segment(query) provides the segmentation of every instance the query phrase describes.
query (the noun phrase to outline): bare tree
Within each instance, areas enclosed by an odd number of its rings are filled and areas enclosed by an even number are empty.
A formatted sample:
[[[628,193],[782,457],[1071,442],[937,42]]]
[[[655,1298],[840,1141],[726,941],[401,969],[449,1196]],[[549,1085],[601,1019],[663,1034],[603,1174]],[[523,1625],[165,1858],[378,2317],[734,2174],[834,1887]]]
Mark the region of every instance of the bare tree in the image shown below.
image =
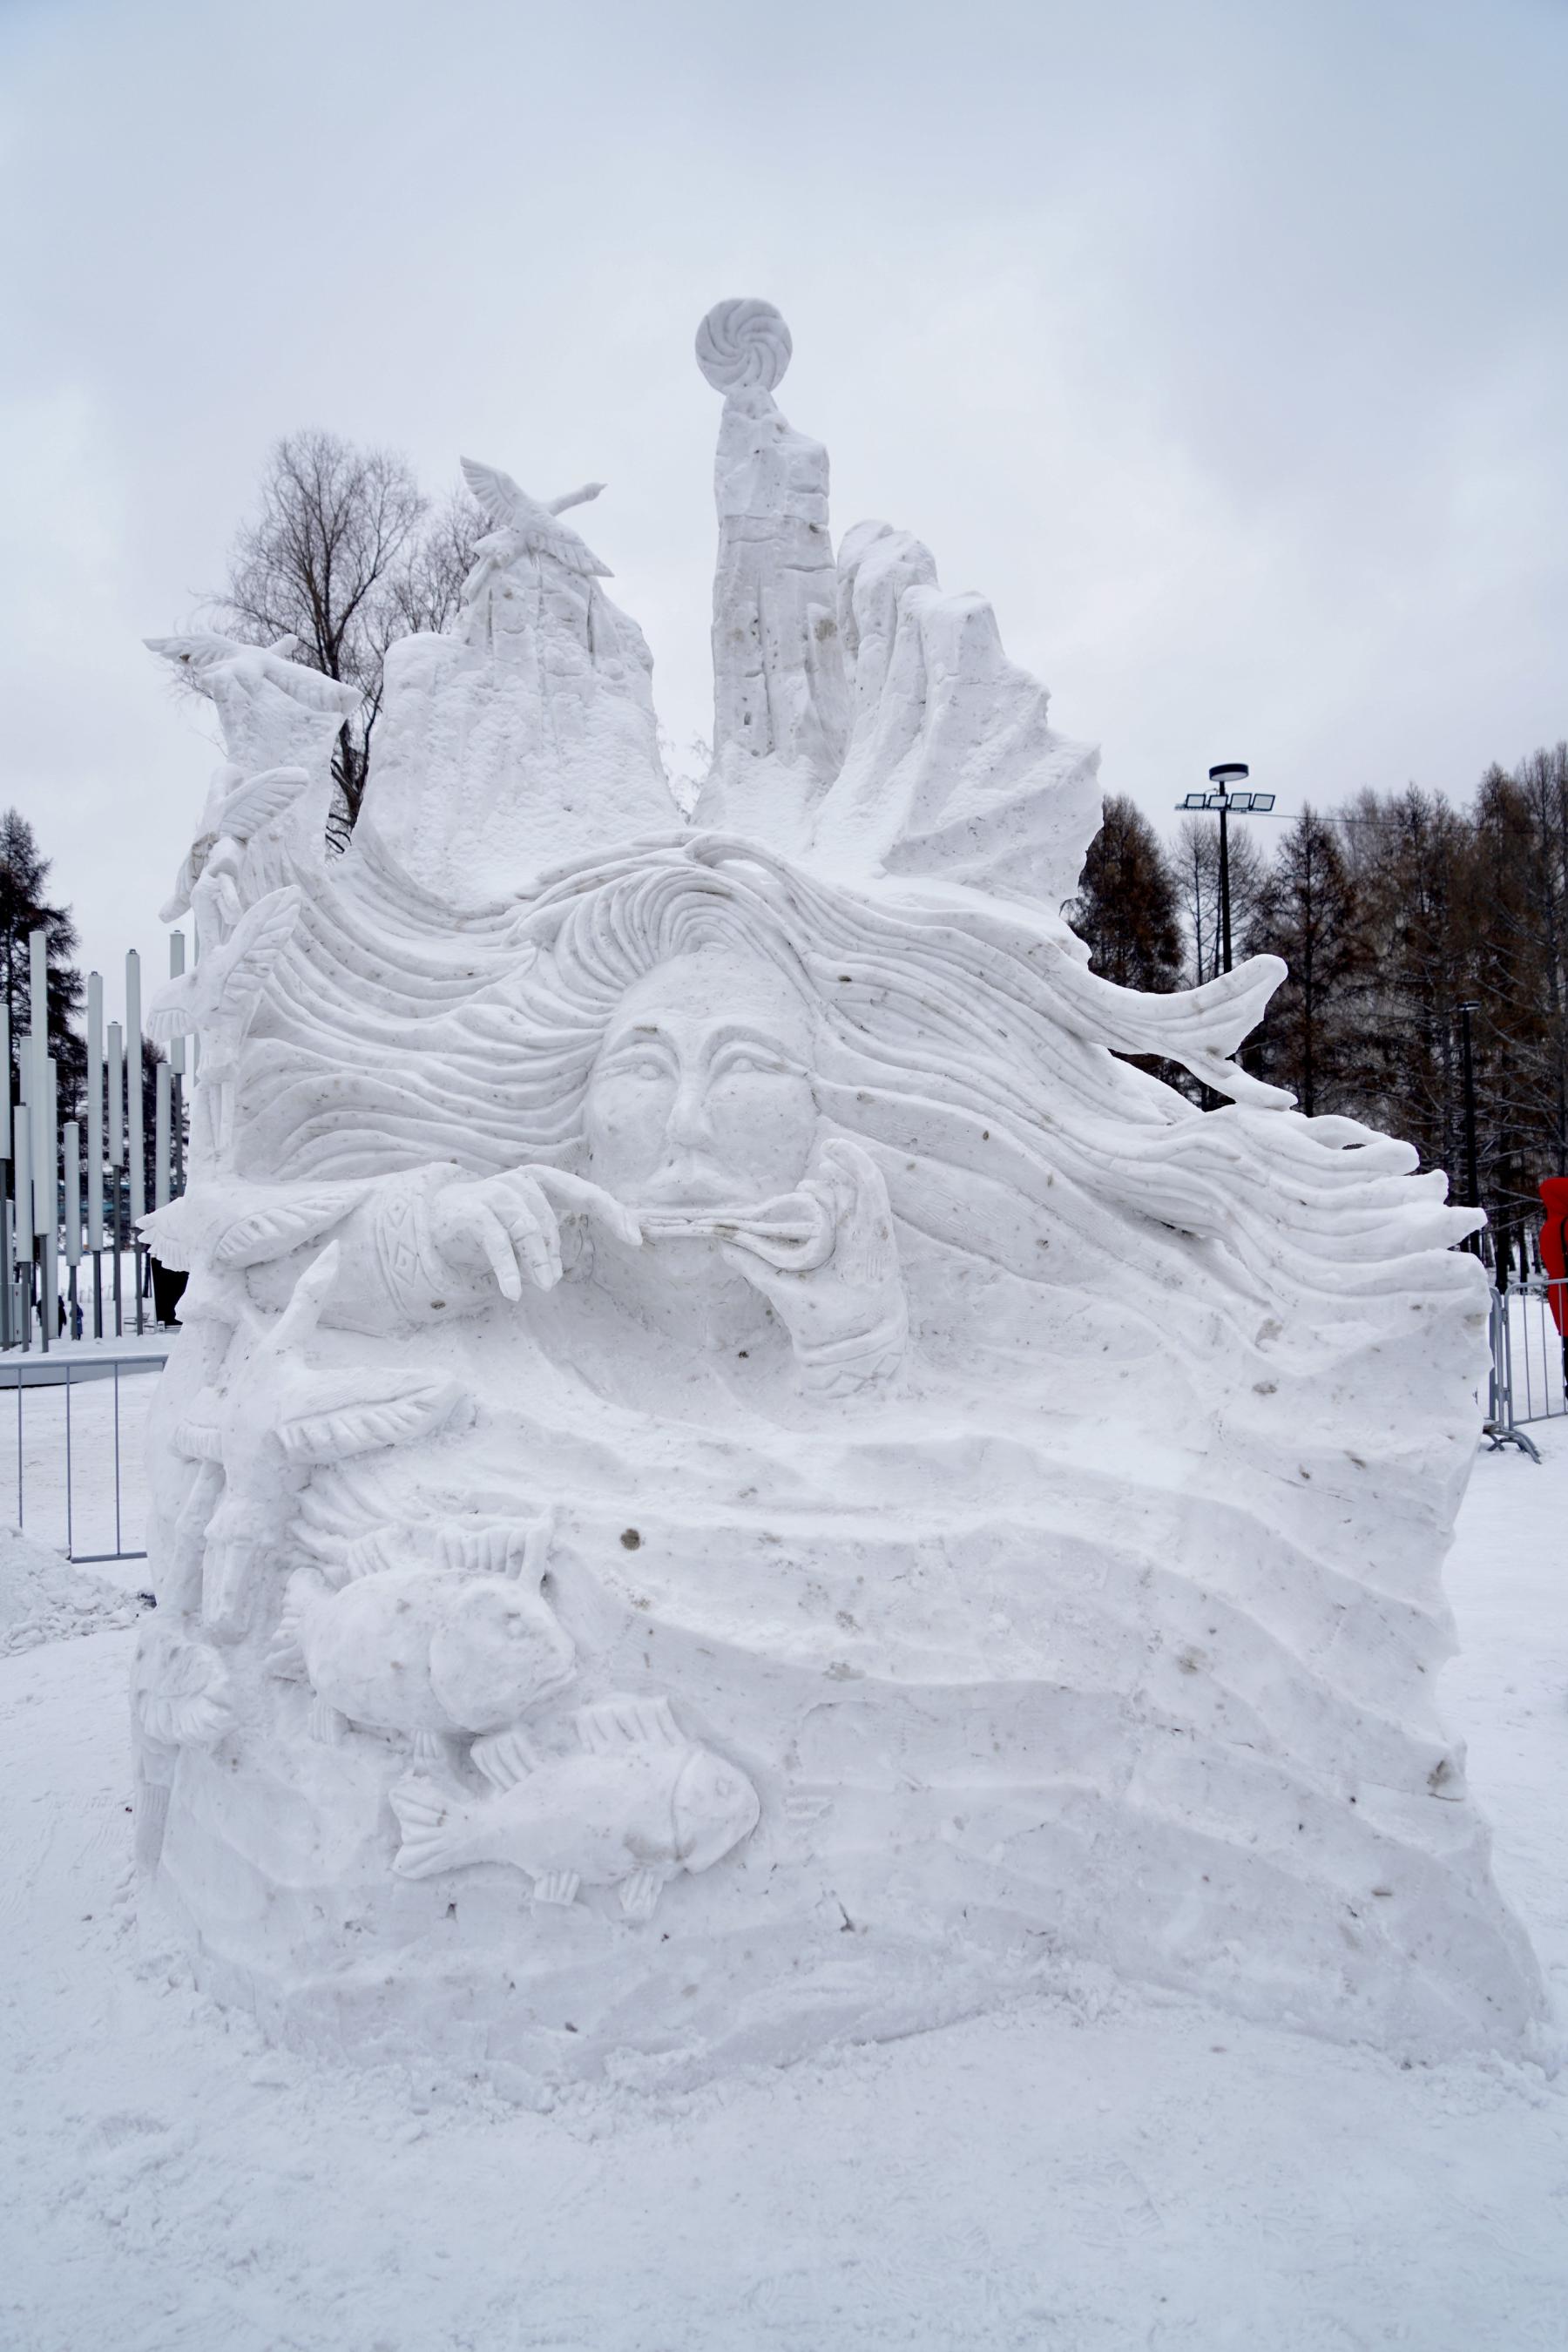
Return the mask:
[[[264,471],[258,510],[235,540],[226,587],[213,602],[214,616],[228,633],[245,641],[266,642],[288,633],[300,642],[297,658],[358,689],[363,704],[339,737],[332,767],[338,793],[328,832],[342,846],[357,821],[369,773],[372,739],[381,707],[384,656],[393,641],[416,631],[441,629],[454,617],[474,540],[487,528],[476,507],[456,494],[433,510],[406,461],[395,451],[360,448],[336,435],[313,430],[287,435],[272,447]]]
[[[1219,903],[1218,818],[1190,814],[1179,824],[1172,866],[1176,882],[1188,952],[1187,982],[1195,986],[1215,977],[1222,969],[1222,925]],[[1266,877],[1266,863],[1254,837],[1244,826],[1232,826],[1227,840],[1233,938],[1241,939],[1247,933]]]

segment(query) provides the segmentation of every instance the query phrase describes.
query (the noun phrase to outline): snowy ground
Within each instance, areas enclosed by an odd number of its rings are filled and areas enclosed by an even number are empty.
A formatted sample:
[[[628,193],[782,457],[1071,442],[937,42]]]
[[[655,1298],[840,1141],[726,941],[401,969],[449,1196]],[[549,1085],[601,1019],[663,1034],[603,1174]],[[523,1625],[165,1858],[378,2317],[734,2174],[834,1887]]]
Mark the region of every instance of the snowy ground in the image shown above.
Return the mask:
[[[538,2115],[456,2081],[342,2070],[265,2050],[253,2030],[195,1998],[179,1967],[140,1948],[129,1907],[124,1682],[130,1633],[108,1629],[0,1660],[0,1803],[7,1819],[0,1893],[0,2042],[15,2083],[0,2111],[0,2347],[22,2352],[870,2352],[879,2347],[1082,2352],[1178,2347],[1251,2352],[1506,2352],[1568,2344],[1568,2074],[1493,2059],[1414,2070],[1087,1979],[1001,2017],[671,2099],[606,2088]],[[1510,1454],[1479,1460],[1450,1575],[1464,1647],[1444,1686],[1496,1835],[1498,1874],[1533,1933],[1563,2014],[1568,2003],[1568,1427],[1539,1428],[1544,1468]]]

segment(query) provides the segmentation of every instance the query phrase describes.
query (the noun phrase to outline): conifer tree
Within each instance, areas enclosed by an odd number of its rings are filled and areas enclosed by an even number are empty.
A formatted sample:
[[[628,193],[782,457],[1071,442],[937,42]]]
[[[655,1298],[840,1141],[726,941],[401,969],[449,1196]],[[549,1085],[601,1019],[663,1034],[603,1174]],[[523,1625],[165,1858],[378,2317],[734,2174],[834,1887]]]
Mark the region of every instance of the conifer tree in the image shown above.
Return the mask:
[[[1247,926],[1247,951],[1283,956],[1289,972],[1270,1004],[1249,1063],[1271,1082],[1289,1087],[1306,1116],[1356,1109],[1366,1089],[1361,1002],[1368,964],[1358,893],[1333,827],[1307,805],[1281,845]]]
[[[1367,790],[1350,805],[1338,827],[1357,899],[1365,963],[1360,1025],[1363,1058],[1355,1116],[1416,1146],[1424,1165],[1458,1169],[1463,1129],[1458,1007],[1474,994],[1476,880],[1474,830],[1463,813],[1439,796],[1414,785],[1385,798]]]
[[[32,1027],[29,935],[41,928],[47,935],[49,969],[48,1046],[58,1066],[60,1118],[73,1115],[85,1079],[85,1048],[73,1025],[81,1012],[83,979],[72,961],[79,941],[68,908],[52,904],[44,898],[51,863],[40,855],[32,825],[13,807],[0,816],[0,984],[10,1020],[12,1066],[8,1075],[13,1099],[17,1098],[21,1038]]]
[[[1067,908],[1068,922],[1090,949],[1090,967],[1096,973],[1122,986],[1152,992],[1168,992],[1181,984],[1183,947],[1176,879],[1155,832],[1130,798],[1108,794],[1102,804],[1102,827],[1090,845],[1079,881],[1079,896]]]

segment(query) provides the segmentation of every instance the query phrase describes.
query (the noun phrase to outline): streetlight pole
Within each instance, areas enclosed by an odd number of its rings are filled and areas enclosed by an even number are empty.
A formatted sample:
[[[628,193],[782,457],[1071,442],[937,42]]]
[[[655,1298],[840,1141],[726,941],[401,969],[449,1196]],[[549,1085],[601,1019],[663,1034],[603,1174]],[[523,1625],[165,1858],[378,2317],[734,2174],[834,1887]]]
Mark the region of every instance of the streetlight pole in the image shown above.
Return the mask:
[[[1223,971],[1227,973],[1233,969],[1232,918],[1228,851],[1227,821],[1230,814],[1268,814],[1273,810],[1275,795],[1237,791],[1234,787],[1248,779],[1249,768],[1242,762],[1216,764],[1208,770],[1209,791],[1187,794],[1175,805],[1180,812],[1207,811],[1216,813],[1219,820],[1219,854],[1220,949]]]

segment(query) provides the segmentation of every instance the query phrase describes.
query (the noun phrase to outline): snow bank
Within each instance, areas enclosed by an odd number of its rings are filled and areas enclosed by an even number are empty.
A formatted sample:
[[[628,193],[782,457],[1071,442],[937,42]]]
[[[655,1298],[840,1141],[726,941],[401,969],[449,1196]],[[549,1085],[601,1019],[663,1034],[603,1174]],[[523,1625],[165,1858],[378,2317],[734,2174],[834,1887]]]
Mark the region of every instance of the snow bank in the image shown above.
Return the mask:
[[[142,1612],[121,1591],[34,1541],[15,1528],[0,1528],[0,1654],[8,1654],[79,1635],[132,1625]]]

